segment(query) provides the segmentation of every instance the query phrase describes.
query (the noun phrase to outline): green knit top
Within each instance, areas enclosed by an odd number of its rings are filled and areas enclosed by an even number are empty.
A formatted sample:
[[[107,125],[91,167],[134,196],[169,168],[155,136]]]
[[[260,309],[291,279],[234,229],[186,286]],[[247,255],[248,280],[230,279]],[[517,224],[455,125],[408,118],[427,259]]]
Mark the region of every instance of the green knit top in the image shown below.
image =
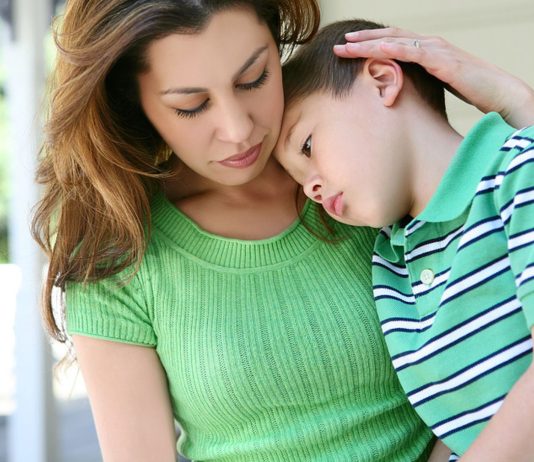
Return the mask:
[[[299,220],[274,238],[252,241],[225,238],[205,232],[160,194],[152,202],[152,237],[138,273],[125,285],[119,283],[119,276],[84,286],[70,282],[66,289],[68,333],[155,347],[167,374],[174,415],[182,430],[177,450],[191,460],[266,462],[317,461],[425,461],[432,438],[407,401],[395,376],[377,319],[371,290],[370,261],[376,231],[338,226],[347,238],[337,243],[323,242],[308,229],[321,229],[316,206],[309,202],[304,209],[306,227]]]

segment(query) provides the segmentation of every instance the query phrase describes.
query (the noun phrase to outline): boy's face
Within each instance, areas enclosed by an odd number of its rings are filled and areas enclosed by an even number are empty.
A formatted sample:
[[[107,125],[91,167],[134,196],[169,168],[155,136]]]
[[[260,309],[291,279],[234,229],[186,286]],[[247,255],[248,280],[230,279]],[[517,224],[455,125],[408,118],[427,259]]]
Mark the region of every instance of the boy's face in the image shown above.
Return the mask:
[[[402,141],[402,129],[388,111],[394,110],[383,106],[377,96],[362,85],[355,85],[351,94],[341,98],[335,98],[329,94],[317,93],[295,102],[286,110],[279,139],[274,154],[282,165],[304,189],[306,195],[323,206],[329,215],[341,222],[354,225],[379,227],[391,224],[403,217],[409,209],[409,201],[406,162],[402,161],[401,151]]]

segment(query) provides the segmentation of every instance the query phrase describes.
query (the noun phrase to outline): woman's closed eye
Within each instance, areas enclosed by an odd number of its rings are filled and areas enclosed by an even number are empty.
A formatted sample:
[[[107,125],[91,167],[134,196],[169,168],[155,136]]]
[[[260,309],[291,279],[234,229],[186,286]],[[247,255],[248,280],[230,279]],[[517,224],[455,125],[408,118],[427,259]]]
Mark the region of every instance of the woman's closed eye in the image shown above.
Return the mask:
[[[237,83],[235,85],[236,88],[240,90],[249,91],[261,88],[267,81],[269,77],[269,72],[267,68],[265,68],[259,77],[255,80],[251,82]],[[183,118],[193,118],[199,115],[208,109],[210,100],[206,98],[206,100],[196,107],[192,109],[184,109],[176,108],[175,111],[177,115]]]
[[[309,158],[311,157],[312,145],[312,135],[309,135],[304,142],[301,147],[301,153],[305,156]]]
[[[195,108],[191,109],[184,109],[176,108],[175,111],[177,115],[183,118],[193,118],[197,116],[206,110],[207,110],[209,103],[209,99],[207,99]]]
[[[270,74],[267,68],[265,68],[258,78],[255,80],[251,82],[238,83],[236,84],[236,88],[248,91],[260,88],[261,87],[266,83]]]

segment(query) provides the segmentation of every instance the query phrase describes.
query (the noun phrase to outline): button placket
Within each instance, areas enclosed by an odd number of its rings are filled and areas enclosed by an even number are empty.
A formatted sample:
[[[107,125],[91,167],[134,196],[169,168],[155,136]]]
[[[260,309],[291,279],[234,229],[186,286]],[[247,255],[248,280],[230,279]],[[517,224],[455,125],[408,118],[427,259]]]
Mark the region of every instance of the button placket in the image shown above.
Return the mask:
[[[435,278],[435,274],[434,273],[431,269],[427,268],[421,271],[420,276],[420,282],[427,286],[431,286]]]

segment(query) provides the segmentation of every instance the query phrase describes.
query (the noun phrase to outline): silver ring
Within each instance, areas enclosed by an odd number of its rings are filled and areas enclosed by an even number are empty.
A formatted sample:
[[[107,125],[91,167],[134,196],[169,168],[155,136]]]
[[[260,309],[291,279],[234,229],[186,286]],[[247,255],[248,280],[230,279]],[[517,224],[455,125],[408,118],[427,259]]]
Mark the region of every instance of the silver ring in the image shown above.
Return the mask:
[[[412,43],[412,45],[416,48],[421,48],[421,44],[419,40],[417,39],[415,39]]]

